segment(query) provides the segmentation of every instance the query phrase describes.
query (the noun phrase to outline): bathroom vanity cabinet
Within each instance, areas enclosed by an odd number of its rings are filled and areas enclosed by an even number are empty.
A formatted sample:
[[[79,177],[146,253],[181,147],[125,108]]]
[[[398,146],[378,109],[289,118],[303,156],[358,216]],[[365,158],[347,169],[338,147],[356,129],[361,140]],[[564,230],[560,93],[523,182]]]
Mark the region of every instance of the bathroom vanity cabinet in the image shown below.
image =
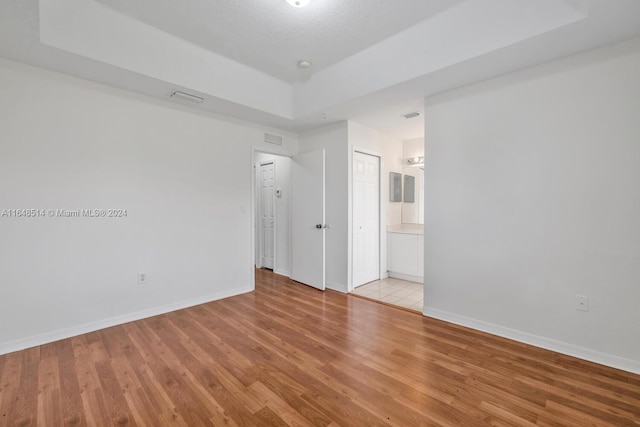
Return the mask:
[[[424,230],[422,225],[408,224],[393,226],[389,226],[387,231],[388,257],[388,268],[389,276],[400,279],[423,283],[424,279]]]

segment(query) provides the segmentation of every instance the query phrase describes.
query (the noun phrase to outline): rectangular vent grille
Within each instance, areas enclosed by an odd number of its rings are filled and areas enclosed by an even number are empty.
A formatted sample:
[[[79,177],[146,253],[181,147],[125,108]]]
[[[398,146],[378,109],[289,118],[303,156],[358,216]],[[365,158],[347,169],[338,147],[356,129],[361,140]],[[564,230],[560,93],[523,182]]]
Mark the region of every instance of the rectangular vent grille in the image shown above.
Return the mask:
[[[280,136],[268,133],[264,133],[264,142],[267,143],[277,145],[282,145],[283,138]]]
[[[171,98],[192,102],[199,104],[201,104],[204,100],[204,98],[194,95],[179,91],[175,91],[170,94]]]

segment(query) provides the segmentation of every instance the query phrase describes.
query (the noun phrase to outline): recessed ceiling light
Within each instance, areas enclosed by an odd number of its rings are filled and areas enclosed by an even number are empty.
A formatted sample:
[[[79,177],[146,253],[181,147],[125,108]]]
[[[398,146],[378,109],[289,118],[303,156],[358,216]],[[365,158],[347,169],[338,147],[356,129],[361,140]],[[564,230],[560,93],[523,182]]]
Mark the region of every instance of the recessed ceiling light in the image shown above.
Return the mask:
[[[287,0],[287,1],[291,6],[299,8],[306,6],[310,1],[311,0]]]
[[[307,60],[301,60],[299,61],[298,62],[298,67],[302,69],[306,69],[310,68],[311,64],[311,62]]]
[[[409,119],[421,116],[421,113],[419,112],[413,112],[405,114],[402,116],[406,119]]]

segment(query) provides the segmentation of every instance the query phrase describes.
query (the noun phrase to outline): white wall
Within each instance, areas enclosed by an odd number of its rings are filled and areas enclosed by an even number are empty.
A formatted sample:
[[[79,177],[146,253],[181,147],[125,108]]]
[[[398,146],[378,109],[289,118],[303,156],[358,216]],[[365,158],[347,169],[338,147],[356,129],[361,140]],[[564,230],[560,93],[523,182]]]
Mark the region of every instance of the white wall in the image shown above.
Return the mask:
[[[326,178],[325,182],[326,194],[326,204],[325,211],[326,223],[331,226],[326,231],[326,287],[346,293],[348,286],[348,261],[349,257],[348,244],[348,161],[347,122],[340,122],[300,135],[299,142],[299,152],[302,153],[325,149],[325,156]]]
[[[276,197],[275,202],[276,224],[276,263],[274,271],[279,274],[287,276],[291,274],[290,262],[291,258],[290,225],[290,219],[291,183],[290,179],[291,173],[291,158],[264,153],[255,153],[254,158],[255,162],[260,162],[273,161],[275,168],[275,189],[282,189],[281,197]],[[259,203],[259,192],[256,190],[256,203]],[[256,260],[258,256],[258,250],[256,244]]]
[[[252,276],[251,219],[251,150],[262,142],[262,129],[245,123],[221,119],[203,112],[5,60],[0,61],[0,209],[127,209],[127,218],[0,218],[0,353],[10,351],[164,311],[251,290]],[[148,285],[137,284],[137,272],[147,272]],[[285,146],[295,150],[295,142],[286,137]]]
[[[403,164],[407,165],[406,159],[413,157],[419,157],[424,156],[424,138],[415,138],[417,139],[407,140],[403,141],[402,145],[403,149],[402,155],[403,159]]]
[[[426,112],[425,313],[628,370],[640,372],[640,309],[640,152],[640,39],[583,54],[426,99]],[[576,294],[590,297],[590,312],[576,311]]]
[[[381,193],[380,197],[381,207],[381,215],[380,219],[381,225],[380,237],[381,241],[381,258],[380,262],[381,274],[383,278],[387,276],[387,237],[386,233],[387,225],[401,224],[402,204],[389,202],[389,172],[402,172],[402,142],[387,136],[375,130],[353,121],[348,121],[348,142],[349,146],[348,175],[349,179],[348,190],[348,199],[352,201],[352,193],[353,187],[352,180],[353,150],[360,150],[367,153],[374,153],[380,155],[381,161],[381,175],[380,179]],[[349,235],[348,247],[352,248],[352,202],[348,204]],[[351,278],[351,250],[349,256],[349,278]]]

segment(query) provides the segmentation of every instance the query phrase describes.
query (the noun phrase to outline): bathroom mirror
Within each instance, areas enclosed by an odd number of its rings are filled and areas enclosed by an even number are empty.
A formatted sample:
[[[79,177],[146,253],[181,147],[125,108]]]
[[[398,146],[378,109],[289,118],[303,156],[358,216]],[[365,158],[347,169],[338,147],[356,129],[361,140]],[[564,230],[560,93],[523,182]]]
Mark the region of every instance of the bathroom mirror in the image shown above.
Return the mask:
[[[403,203],[415,203],[415,176],[404,174],[404,184]]]
[[[424,193],[423,189],[424,175],[424,169],[421,164],[420,166],[406,167],[403,168],[403,174],[404,186],[402,210],[402,223],[413,224],[424,224]]]
[[[390,202],[402,202],[402,173],[390,172]]]

